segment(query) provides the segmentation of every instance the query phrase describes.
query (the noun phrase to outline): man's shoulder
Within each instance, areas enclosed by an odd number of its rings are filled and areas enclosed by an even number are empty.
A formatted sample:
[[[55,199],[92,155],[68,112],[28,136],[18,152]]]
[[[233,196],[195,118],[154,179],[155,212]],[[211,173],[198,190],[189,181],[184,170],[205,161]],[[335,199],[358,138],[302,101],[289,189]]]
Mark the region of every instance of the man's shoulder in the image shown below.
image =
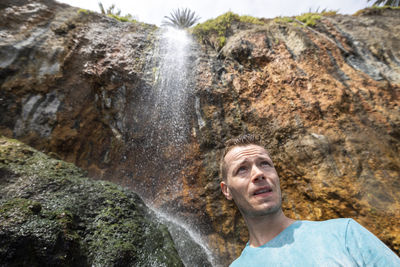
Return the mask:
[[[358,224],[357,222],[350,218],[335,218],[337,219],[332,219],[321,221],[300,221],[303,226],[306,227],[312,228],[316,227],[329,228],[336,228],[334,229],[341,228],[347,228],[349,224]]]
[[[353,219],[349,218],[339,218],[335,219],[331,219],[322,221],[307,221],[305,220],[299,221],[299,228],[303,231],[307,231],[311,230],[313,231],[322,230],[326,231],[331,230],[338,231],[343,230],[344,232],[347,228],[349,224],[358,224]]]
[[[306,221],[304,220],[300,222],[311,224],[319,224],[332,225],[343,224],[347,224],[351,221],[355,221],[353,219],[349,218],[334,218],[336,219],[332,219],[321,221]]]

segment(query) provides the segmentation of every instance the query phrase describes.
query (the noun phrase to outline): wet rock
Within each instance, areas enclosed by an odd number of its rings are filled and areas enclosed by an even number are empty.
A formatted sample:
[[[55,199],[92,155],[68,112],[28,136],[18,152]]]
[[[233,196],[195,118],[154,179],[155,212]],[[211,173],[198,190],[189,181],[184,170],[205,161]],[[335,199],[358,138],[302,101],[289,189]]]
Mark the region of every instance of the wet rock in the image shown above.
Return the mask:
[[[165,226],[159,224],[140,198],[136,194],[108,182],[88,180],[83,171],[71,164],[52,159],[19,142],[0,137],[0,214],[2,219],[0,223],[0,265],[5,266],[135,266],[183,266],[170,235]],[[22,159],[27,163],[21,164]]]

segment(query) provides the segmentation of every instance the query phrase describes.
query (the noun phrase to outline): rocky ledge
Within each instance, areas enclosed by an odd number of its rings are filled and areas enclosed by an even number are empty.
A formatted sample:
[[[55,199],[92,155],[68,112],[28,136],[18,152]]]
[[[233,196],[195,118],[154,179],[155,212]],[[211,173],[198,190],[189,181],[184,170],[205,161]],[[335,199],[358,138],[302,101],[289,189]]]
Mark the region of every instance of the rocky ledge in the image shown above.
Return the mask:
[[[51,158],[18,141],[0,137],[0,266],[183,266],[167,228],[158,222],[152,213],[135,193],[106,181],[93,181],[85,177],[85,172],[72,164]]]

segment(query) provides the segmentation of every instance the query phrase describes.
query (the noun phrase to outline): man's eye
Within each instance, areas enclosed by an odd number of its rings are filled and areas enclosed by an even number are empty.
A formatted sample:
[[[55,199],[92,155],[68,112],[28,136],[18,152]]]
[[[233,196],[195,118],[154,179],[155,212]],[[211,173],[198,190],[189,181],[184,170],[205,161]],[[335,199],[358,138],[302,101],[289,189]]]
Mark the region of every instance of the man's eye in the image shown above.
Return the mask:
[[[272,165],[267,161],[262,161],[261,164],[262,167],[268,167]]]
[[[247,169],[245,166],[242,166],[238,168],[237,171],[238,174],[241,173],[245,172]]]

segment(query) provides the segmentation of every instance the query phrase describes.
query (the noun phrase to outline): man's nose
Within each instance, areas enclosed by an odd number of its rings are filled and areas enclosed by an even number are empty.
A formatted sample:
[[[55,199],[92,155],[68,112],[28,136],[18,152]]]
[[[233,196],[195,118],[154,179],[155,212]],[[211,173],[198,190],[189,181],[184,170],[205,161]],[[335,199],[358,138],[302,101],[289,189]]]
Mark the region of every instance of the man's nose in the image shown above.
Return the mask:
[[[262,170],[255,165],[252,168],[251,176],[252,178],[252,182],[256,182],[262,180],[263,180],[265,179],[265,175]]]

